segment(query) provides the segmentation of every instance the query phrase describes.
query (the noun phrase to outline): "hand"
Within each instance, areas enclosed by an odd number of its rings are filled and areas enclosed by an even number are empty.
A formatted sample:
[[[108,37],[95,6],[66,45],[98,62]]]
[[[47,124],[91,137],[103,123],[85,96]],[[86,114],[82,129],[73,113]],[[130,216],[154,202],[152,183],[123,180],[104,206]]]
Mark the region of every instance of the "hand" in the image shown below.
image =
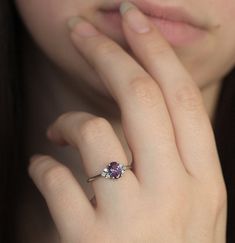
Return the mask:
[[[96,205],[92,204],[87,198],[81,187],[68,168],[49,156],[40,156],[32,159],[29,168],[30,175],[46,200],[51,214],[57,227],[63,243],[118,243],[220,243],[225,242],[227,195],[213,133],[209,118],[204,106],[200,91],[169,45],[154,26],[145,19],[141,12],[133,8],[126,12],[123,17],[123,29],[129,44],[142,66],[122,49],[119,45],[98,31],[92,31],[88,24],[81,23],[75,25],[71,34],[71,38],[77,49],[94,68],[120,107],[124,132],[133,155],[133,170],[126,171],[123,177],[114,181],[109,179],[99,178],[92,182],[96,200]],[[80,150],[86,172],[89,177],[100,173],[107,163],[114,159],[128,165],[127,158],[121,144],[107,119],[83,112],[71,112],[61,116],[49,129],[48,136],[54,142],[62,145],[68,144]],[[142,33],[138,33],[127,24],[131,17],[135,19],[135,24],[141,22],[136,19],[141,16],[144,23],[148,25],[150,29],[141,27]]]

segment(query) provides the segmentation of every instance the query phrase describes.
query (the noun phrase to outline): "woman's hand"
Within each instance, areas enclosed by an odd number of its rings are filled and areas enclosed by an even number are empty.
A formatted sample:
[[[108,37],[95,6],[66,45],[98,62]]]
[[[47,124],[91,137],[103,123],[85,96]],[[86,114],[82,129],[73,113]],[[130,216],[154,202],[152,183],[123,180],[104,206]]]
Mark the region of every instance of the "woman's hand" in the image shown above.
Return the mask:
[[[73,27],[71,39],[78,50],[94,68],[120,107],[124,132],[133,156],[133,170],[126,171],[122,178],[115,180],[99,178],[92,182],[97,204],[92,204],[87,198],[81,187],[68,168],[48,156],[40,156],[32,159],[29,169],[30,175],[47,201],[49,209],[57,227],[63,243],[120,243],[225,243],[225,238],[227,195],[216,147],[212,127],[204,106],[200,91],[171,48],[158,31],[137,9],[133,8],[125,12],[123,19],[123,29],[129,44],[138,59],[139,63],[130,56],[116,43],[98,31],[92,31],[88,24],[78,23]],[[59,144],[69,144],[79,149],[88,177],[99,174],[109,161],[115,160],[128,164],[127,158],[121,144],[107,119],[83,112],[73,112],[62,115],[48,130],[48,135],[51,140]],[[133,26],[141,26],[140,33],[135,32]],[[128,20],[132,21],[132,28],[128,24]]]

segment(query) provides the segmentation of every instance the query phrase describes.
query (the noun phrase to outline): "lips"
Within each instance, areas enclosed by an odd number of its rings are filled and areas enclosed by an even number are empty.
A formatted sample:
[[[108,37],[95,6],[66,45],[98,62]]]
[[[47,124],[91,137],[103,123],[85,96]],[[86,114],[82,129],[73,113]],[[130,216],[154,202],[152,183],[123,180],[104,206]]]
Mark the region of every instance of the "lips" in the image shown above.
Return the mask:
[[[166,21],[179,22],[183,23],[188,24],[196,28],[205,29],[203,30],[207,29],[205,25],[200,20],[196,18],[191,14],[186,11],[184,7],[172,6],[160,6],[153,2],[147,1],[134,0],[130,0],[133,4],[137,6],[144,14],[150,17],[155,18],[166,20]],[[108,5],[101,8],[101,11],[108,12],[118,12],[120,7],[121,1],[120,2],[116,2],[111,5],[111,4]]]
[[[171,45],[175,47],[183,47],[191,44],[206,37],[208,30],[208,28],[195,18],[191,15],[186,12],[184,8],[164,6],[160,6],[152,3],[135,0],[135,2],[132,0],[132,1],[146,16],[157,28]],[[100,17],[99,26],[101,30],[108,34],[111,33],[115,34],[117,36],[123,36],[122,29],[120,12],[119,14],[120,3],[116,3],[112,5],[110,4],[100,9]]]

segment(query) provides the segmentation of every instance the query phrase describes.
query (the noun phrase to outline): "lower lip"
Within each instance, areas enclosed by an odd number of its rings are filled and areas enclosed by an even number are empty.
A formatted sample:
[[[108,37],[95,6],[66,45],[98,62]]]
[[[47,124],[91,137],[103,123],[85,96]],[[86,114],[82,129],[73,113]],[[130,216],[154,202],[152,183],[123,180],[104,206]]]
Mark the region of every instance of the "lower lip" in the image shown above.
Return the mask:
[[[157,18],[152,17],[148,16],[148,19],[154,23],[158,28],[159,30],[168,42],[172,45],[178,47],[187,45],[200,39],[204,37],[206,33],[206,31],[183,22],[170,21],[168,20]],[[121,23],[121,17],[119,12],[117,11],[102,11],[102,14],[103,24],[107,30],[113,31],[114,29],[117,30],[121,31],[122,28]]]

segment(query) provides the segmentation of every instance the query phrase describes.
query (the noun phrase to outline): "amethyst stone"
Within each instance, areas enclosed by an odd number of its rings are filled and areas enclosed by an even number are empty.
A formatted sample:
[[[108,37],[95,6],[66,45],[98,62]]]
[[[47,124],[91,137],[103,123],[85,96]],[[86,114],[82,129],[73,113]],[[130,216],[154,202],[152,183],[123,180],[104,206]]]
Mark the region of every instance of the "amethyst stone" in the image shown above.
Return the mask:
[[[122,173],[123,175],[123,170],[122,165],[118,164],[120,163],[115,162],[111,162],[108,166],[107,168],[108,172],[108,174],[109,174],[111,178],[116,179],[120,177],[121,177]]]

